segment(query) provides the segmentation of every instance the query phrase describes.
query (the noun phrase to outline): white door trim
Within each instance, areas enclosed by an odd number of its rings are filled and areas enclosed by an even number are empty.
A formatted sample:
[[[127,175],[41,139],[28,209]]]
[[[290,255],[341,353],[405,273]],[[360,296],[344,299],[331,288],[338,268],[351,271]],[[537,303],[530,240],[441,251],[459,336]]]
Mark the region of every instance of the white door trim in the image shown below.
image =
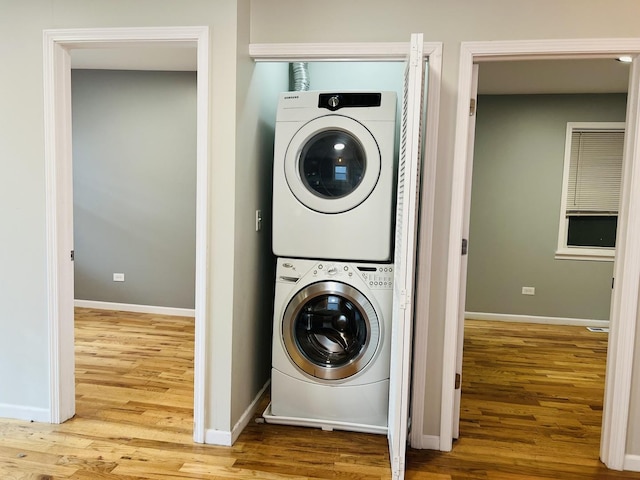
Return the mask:
[[[517,41],[465,42],[461,45],[453,168],[453,174],[446,296],[440,439],[440,450],[452,450],[452,414],[457,342],[457,329],[460,300],[460,245],[463,231],[464,207],[470,193],[466,191],[468,115],[473,63],[481,61],[544,58],[552,59],[567,58],[612,58],[621,53],[640,55],[640,38],[626,39],[584,39]],[[623,187],[623,200],[627,196],[627,203],[622,205],[620,231],[621,241],[618,246],[615,270],[616,281],[611,312],[611,332],[609,341],[601,449],[601,459],[611,469],[623,469],[626,440],[635,331],[640,271],[640,194]],[[629,146],[633,149],[629,171],[625,184],[636,180],[640,166],[640,156],[637,143],[638,135],[636,122],[635,136]],[[637,103],[637,93],[630,88],[627,113],[640,114],[631,103]]]
[[[75,401],[73,326],[73,266],[69,256],[73,246],[73,231],[72,173],[70,51],[76,48],[97,48],[137,46],[152,43],[158,45],[190,44],[197,48],[197,158],[196,211],[196,256],[194,398],[194,441],[204,443],[206,352],[208,243],[209,175],[209,148],[208,141],[209,119],[209,27],[152,27],[148,28],[111,28],[47,30],[43,31],[45,140],[47,277],[50,377],[50,422],[59,424],[75,414]]]
[[[384,43],[292,43],[278,44],[274,43],[262,44],[249,44],[249,55],[256,61],[288,62],[295,61],[331,61],[335,60],[344,61],[405,61],[410,42],[388,42]],[[430,43],[425,43],[425,47],[435,48],[442,44]],[[425,56],[429,54],[425,51]]]
[[[423,57],[428,61],[427,80],[426,125],[424,136],[421,188],[419,245],[416,288],[414,297],[415,307],[413,346],[414,353],[411,380],[411,422],[413,426],[409,435],[411,446],[418,448],[433,448],[434,442],[433,437],[424,437],[423,432],[424,410],[426,390],[427,350],[427,338],[429,319],[429,296],[431,277],[432,238],[435,197],[435,183],[443,46],[441,42],[423,42]],[[410,47],[409,42],[390,42],[392,43],[280,44],[249,44],[249,55],[256,61],[278,61],[282,62],[301,61],[405,61]]]

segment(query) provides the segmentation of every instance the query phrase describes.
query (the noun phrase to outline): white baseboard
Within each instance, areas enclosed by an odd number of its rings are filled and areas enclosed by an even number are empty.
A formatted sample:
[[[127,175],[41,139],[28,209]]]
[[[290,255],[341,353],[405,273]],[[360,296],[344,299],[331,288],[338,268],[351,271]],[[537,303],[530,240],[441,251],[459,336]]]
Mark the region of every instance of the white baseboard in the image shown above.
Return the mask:
[[[549,324],[574,326],[597,327],[609,327],[609,320],[586,319],[555,317],[538,316],[505,314],[473,312],[465,312],[465,318],[479,320],[513,322],[528,323]]]
[[[206,444],[224,446],[232,446],[232,433],[229,431],[218,430],[210,429],[206,429],[204,443]]]
[[[270,384],[270,379],[269,379],[255,397],[253,401],[245,411],[238,421],[234,426],[231,433],[231,437],[232,445],[236,441],[239,436],[244,429],[249,423],[253,417],[253,416],[264,393]]]
[[[423,435],[418,437],[418,443],[411,442],[410,447],[415,449],[419,449],[440,450],[440,437],[433,435]]]
[[[177,308],[172,307],[154,306],[131,304],[107,302],[98,301],[82,300],[75,299],[74,304],[76,307],[108,310],[113,310],[140,313],[144,313],[165,315],[176,316],[195,317],[195,309]]]
[[[51,414],[49,409],[33,407],[27,407],[15,405],[4,404],[0,404],[0,418],[6,418],[19,420],[40,422],[47,423],[51,423]]]
[[[270,380],[269,379],[255,397],[251,404],[249,405],[231,431],[227,431],[208,429],[205,432],[205,443],[213,445],[232,446],[246,426],[248,425],[252,418],[264,393],[270,384]]]
[[[640,472],[640,455],[625,454],[623,468],[625,471],[629,471]]]

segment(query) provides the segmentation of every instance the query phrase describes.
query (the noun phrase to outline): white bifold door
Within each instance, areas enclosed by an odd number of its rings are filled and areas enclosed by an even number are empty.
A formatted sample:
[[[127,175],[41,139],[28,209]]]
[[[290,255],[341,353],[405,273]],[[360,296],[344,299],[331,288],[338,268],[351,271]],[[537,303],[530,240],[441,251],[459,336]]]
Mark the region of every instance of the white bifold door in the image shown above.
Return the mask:
[[[394,480],[404,479],[406,446],[408,433],[409,402],[414,289],[420,169],[425,67],[423,52],[423,34],[413,34],[411,38],[410,51],[405,70],[404,88],[401,121],[400,157],[399,161],[394,263],[395,267],[392,330],[388,437],[392,476]]]

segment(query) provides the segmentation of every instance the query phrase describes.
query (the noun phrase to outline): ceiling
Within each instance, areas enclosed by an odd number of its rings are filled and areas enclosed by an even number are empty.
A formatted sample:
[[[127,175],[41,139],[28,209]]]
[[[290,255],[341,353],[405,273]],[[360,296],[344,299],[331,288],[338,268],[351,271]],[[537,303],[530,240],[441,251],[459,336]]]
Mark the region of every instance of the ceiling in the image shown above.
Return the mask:
[[[627,91],[629,71],[629,64],[625,64],[612,59],[582,59],[576,60],[487,61],[480,64],[479,75],[479,94],[539,94],[562,93],[619,93]],[[95,69],[196,71],[197,61],[197,50],[193,45],[175,46],[165,46],[151,46],[118,48],[83,49],[71,50],[72,68]]]

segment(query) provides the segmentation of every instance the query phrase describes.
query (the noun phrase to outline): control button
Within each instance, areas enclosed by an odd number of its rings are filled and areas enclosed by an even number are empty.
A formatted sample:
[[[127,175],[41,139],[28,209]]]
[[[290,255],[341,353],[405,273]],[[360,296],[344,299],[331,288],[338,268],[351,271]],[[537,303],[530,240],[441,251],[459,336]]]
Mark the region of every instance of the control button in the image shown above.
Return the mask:
[[[348,271],[348,266],[346,265],[343,267],[344,271]]]
[[[322,264],[318,264],[318,269],[322,269],[323,267],[323,265]]]

